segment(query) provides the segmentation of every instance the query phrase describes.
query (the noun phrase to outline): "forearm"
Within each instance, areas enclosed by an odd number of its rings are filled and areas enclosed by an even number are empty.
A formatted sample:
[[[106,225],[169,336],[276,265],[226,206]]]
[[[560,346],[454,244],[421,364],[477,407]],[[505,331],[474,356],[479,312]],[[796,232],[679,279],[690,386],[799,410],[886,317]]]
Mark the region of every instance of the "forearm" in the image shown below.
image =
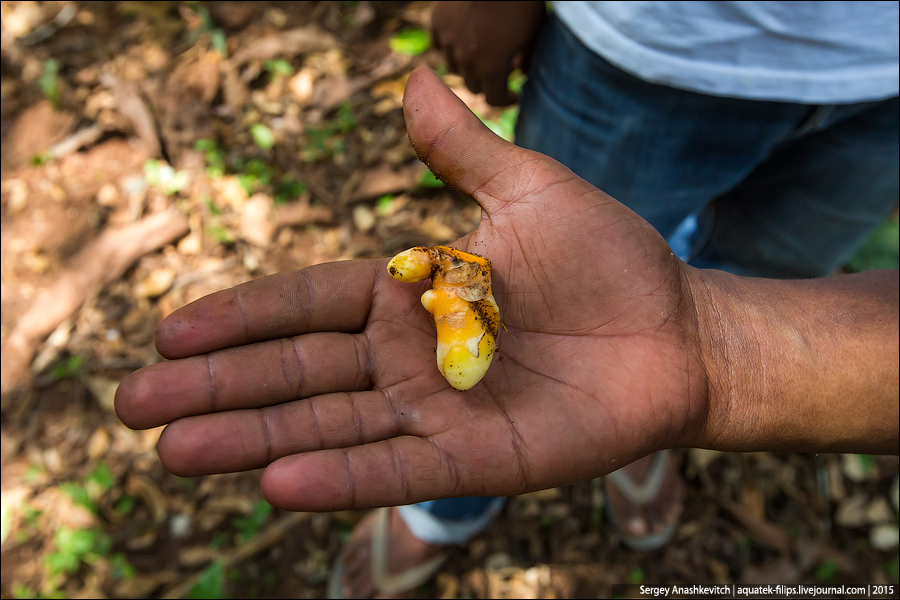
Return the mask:
[[[897,453],[898,443],[898,271],[882,271],[801,281],[785,281],[737,277],[723,272],[693,270],[688,273],[697,310],[698,340],[709,381],[709,410],[695,445],[724,450],[777,450]]]

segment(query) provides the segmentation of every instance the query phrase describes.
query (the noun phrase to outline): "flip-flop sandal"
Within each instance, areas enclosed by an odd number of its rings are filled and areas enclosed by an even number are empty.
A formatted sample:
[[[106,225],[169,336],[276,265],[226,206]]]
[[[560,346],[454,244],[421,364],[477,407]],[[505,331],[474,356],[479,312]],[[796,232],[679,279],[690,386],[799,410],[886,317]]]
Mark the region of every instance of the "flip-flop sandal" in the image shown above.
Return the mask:
[[[638,484],[622,469],[618,470],[607,475],[606,485],[614,485],[627,501],[636,506],[643,507],[648,505],[658,499],[670,467],[671,453],[668,449],[655,453],[652,465],[643,482]],[[638,537],[629,534],[620,524],[620,516],[616,514],[615,510],[607,492],[606,510],[609,520],[622,536],[624,542],[630,549],[646,551],[659,549],[669,542],[674,535],[679,523],[678,519],[674,520],[659,531]]]
[[[430,580],[449,556],[449,552],[441,552],[422,563],[396,574],[389,574],[390,542],[389,538],[390,522],[390,507],[377,509],[371,542],[371,570],[373,585],[377,595],[391,597],[414,589]],[[329,579],[328,597],[332,599],[344,599],[342,584],[344,566],[339,556]]]

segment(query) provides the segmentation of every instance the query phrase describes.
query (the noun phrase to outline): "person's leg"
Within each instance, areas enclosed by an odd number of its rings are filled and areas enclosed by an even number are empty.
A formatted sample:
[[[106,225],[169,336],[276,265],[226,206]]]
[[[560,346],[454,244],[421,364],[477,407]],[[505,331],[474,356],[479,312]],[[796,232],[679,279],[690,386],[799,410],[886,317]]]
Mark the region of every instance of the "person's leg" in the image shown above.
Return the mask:
[[[486,528],[503,507],[506,498],[476,497],[464,497],[431,501],[412,505],[391,508],[389,518],[380,522],[385,517],[378,511],[372,511],[357,525],[341,552],[339,560],[332,573],[331,597],[364,598],[383,596],[395,597],[413,589],[429,578],[440,565],[447,546],[466,543]]]
[[[716,200],[701,219],[696,238],[700,242],[690,263],[695,266],[720,269],[744,275],[778,278],[803,278],[829,275],[846,262],[897,203],[900,158],[898,136],[900,129],[900,100],[894,98],[880,102],[815,108],[806,123],[782,141],[769,157],[735,188]]]
[[[689,215],[699,213],[714,198],[737,186],[809,113],[806,106],[715,97],[648,83],[615,67],[587,48],[557,18],[549,17],[536,46],[521,100],[514,141],[519,145],[552,156],[580,176],[634,210],[668,238]]]
[[[649,221],[684,260],[690,255],[694,219],[716,198],[741,183],[808,114],[807,106],[726,99],[650,84],[618,69],[585,47],[558,19],[550,17],[531,58],[528,80],[523,90],[515,140],[517,144],[551,156]],[[674,532],[680,518],[685,486],[669,453],[660,453],[630,464],[604,480],[610,518],[623,535],[623,542],[635,549],[653,549],[665,544]]]
[[[583,46],[556,18],[550,18],[536,49],[523,93],[515,143],[551,156],[631,208],[656,227],[682,257],[693,253],[692,265],[740,273],[781,277],[824,275],[841,263],[891,209],[897,198],[897,99],[865,112],[854,106],[825,109],[796,104],[719,98],[646,83],[614,67]],[[621,486],[607,478],[608,498],[634,547],[642,546],[642,532],[653,534],[660,515],[677,515],[677,508],[647,501],[645,490],[664,490],[662,500],[673,504],[683,491],[678,484],[651,485],[658,460],[648,459],[621,469],[621,478],[631,478],[636,486]],[[688,252],[698,240],[704,242],[698,252]],[[699,230],[690,235],[699,216]],[[639,493],[622,493],[630,487]]]
[[[399,507],[399,512],[405,524],[417,538],[434,545],[451,545],[464,543],[485,529],[502,508],[505,503],[505,498],[482,497],[463,497],[431,501]]]

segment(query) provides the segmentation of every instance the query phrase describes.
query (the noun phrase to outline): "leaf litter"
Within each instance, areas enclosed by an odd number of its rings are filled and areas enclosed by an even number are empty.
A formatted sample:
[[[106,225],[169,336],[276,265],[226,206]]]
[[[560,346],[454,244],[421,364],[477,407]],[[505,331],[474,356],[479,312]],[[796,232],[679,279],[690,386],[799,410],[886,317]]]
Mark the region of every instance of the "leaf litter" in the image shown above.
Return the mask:
[[[2,182],[2,576],[3,597],[58,596],[323,598],[330,567],[350,529],[364,513],[296,514],[260,506],[259,472],[184,479],[165,473],[154,452],[160,429],[138,432],[123,428],[112,411],[113,389],[126,373],[161,360],[153,346],[153,331],[163,316],[203,295],[264,275],[338,259],[390,256],[407,247],[446,243],[477,228],[481,212],[472,201],[443,186],[417,159],[407,140],[402,114],[402,93],[408,73],[421,63],[443,72],[442,58],[426,46],[430,5],[419,2],[223,3],[157,2],[3,2],[0,89],[3,138]],[[421,597],[542,598],[610,596],[613,584],[736,583],[874,584],[898,582],[898,462],[896,457],[678,451],[688,490],[682,525],[668,547],[649,554],[626,550],[606,518],[598,480],[512,498],[493,526],[453,554],[443,572],[416,593]],[[444,79],[476,113],[508,135],[514,113],[493,109],[449,73]]]

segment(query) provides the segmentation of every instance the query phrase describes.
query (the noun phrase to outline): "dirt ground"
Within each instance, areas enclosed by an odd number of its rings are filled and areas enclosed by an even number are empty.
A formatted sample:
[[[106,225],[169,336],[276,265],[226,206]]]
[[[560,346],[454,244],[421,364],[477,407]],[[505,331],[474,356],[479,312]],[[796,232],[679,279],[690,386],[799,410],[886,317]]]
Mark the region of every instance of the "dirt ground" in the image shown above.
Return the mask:
[[[407,141],[401,106],[406,75],[420,63],[447,73],[437,51],[404,53],[402,32],[429,28],[428,3],[364,2],[3,2],[0,68],[2,135],[2,597],[156,597],[323,598],[330,566],[361,512],[302,514],[274,510],[260,498],[257,472],[185,479],[166,473],[154,453],[159,430],[131,432],[117,420],[112,405],[115,387],[128,372],[161,360],[153,346],[153,331],[164,316],[202,295],[268,274],[338,259],[387,256],[416,244],[447,243],[477,227],[481,214],[474,202],[431,181]],[[614,584],[762,583],[767,584],[898,584],[898,461],[896,457],[678,451],[688,490],[682,525],[667,548],[650,553],[626,550],[606,519],[599,480],[513,498],[489,531],[453,553],[444,571],[418,595],[443,598],[610,597]],[[490,108],[449,73],[446,82],[485,120],[506,134],[513,112]]]

